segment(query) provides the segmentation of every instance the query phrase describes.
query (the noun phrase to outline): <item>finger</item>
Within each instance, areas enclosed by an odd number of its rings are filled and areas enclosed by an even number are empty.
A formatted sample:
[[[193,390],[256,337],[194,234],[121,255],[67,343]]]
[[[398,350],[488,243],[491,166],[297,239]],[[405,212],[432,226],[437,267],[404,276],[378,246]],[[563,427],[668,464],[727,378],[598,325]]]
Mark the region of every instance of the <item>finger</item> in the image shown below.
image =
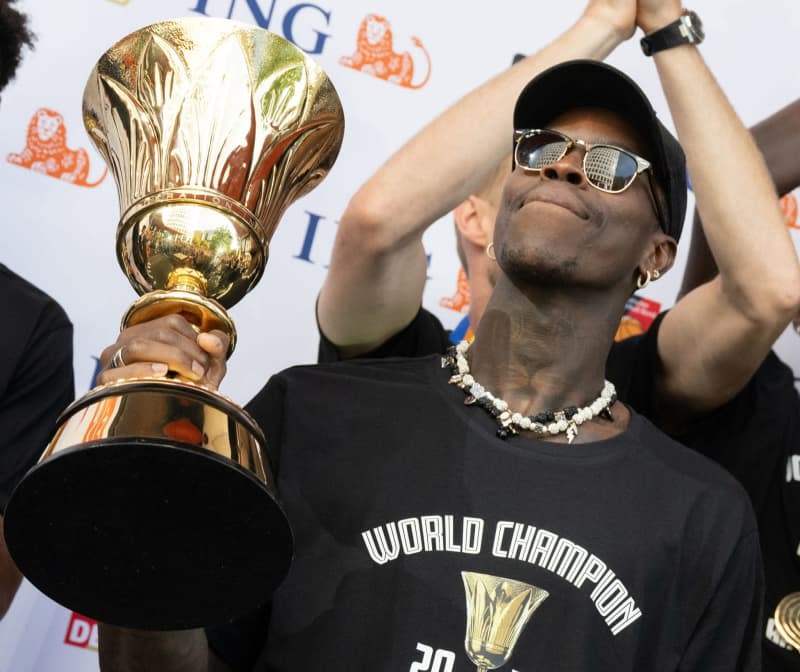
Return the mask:
[[[101,356],[101,364],[104,368],[109,366],[113,357],[121,349],[137,341],[158,341],[187,350],[188,355],[198,361],[205,367],[207,363],[206,353],[196,343],[196,331],[189,322],[179,315],[169,315],[125,328],[118,336],[116,342],[104,350]],[[130,358],[125,358],[125,362],[131,361]]]
[[[230,343],[230,339],[229,335],[220,330],[211,330],[213,331],[199,333],[196,338],[198,345],[209,354],[215,357],[225,357]]]
[[[218,388],[227,371],[227,360],[224,358],[216,358],[212,360],[206,373],[205,380],[209,386],[211,386],[214,390]]]
[[[214,389],[218,388],[227,370],[227,357],[230,340],[229,335],[219,330],[212,330],[214,331],[198,334],[197,340],[199,346],[211,355],[206,375],[206,380]]]
[[[136,363],[162,363],[167,365],[169,370],[190,380],[201,381],[204,377],[213,359],[199,347],[194,339],[189,339],[183,336],[176,336],[170,343],[163,340],[135,339],[125,344],[122,348],[122,355],[125,365],[130,365]]]
[[[124,379],[149,378],[166,376],[169,367],[165,364],[157,362],[150,363],[138,363],[116,368],[109,368],[100,372],[97,377],[97,383],[102,385]]]

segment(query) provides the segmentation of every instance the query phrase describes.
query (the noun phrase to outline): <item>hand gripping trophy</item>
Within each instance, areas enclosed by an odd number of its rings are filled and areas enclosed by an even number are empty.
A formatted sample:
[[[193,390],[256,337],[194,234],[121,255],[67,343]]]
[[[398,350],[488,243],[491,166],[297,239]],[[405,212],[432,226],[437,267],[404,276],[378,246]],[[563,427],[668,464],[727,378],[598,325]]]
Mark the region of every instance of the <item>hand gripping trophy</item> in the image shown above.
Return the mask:
[[[324,72],[295,46],[270,32],[226,19],[191,18],[157,23],[121,39],[102,56],[90,76],[82,99],[85,126],[116,178],[121,214],[117,232],[117,257],[125,273],[140,296],[123,317],[123,328],[166,314],[181,313],[200,330],[223,329],[235,344],[235,328],[226,311],[259,282],[267,260],[269,242],[286,207],[321,181],[332,166],[341,145],[344,123],[339,97]],[[243,409],[214,391],[180,378],[122,380],[93,389],[62,413],[56,433],[40,461],[16,487],[6,510],[5,531],[11,554],[26,577],[50,597],[76,611],[110,624],[149,629],[180,629],[222,622],[264,603],[288,570],[292,552],[292,533],[277,502],[263,432]]]

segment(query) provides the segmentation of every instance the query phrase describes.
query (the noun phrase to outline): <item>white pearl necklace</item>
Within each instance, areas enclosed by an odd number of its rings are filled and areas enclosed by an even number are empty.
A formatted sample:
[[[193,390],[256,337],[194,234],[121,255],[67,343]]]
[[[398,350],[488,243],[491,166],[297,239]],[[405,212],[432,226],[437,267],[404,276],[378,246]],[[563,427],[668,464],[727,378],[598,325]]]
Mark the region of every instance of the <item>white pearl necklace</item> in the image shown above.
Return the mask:
[[[599,397],[588,405],[580,408],[574,406],[538,414],[534,416],[525,416],[509,409],[507,402],[495,396],[474,379],[465,356],[470,344],[464,339],[457,346],[451,347],[442,359],[442,367],[450,369],[452,375],[448,382],[457,386],[468,395],[464,402],[466,405],[478,404],[493,416],[500,426],[496,434],[501,438],[505,438],[520,431],[530,431],[540,435],[555,435],[566,433],[567,441],[571,444],[577,435],[579,425],[601,414],[612,420],[610,408],[617,399],[615,387],[610,381],[606,380]]]

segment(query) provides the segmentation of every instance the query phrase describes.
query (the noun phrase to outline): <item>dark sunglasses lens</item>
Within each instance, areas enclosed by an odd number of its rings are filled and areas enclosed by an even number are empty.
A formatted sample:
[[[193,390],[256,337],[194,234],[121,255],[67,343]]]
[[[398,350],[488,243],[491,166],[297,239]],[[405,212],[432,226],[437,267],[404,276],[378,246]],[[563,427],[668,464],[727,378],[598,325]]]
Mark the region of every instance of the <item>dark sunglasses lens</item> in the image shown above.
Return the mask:
[[[539,170],[554,163],[564,156],[567,150],[567,141],[554,133],[540,133],[523,137],[516,146],[515,157],[518,165],[528,170]]]
[[[610,192],[619,192],[626,188],[636,177],[638,167],[635,159],[631,156],[612,147],[604,146],[593,147],[585,156],[585,171],[588,181],[602,190]]]

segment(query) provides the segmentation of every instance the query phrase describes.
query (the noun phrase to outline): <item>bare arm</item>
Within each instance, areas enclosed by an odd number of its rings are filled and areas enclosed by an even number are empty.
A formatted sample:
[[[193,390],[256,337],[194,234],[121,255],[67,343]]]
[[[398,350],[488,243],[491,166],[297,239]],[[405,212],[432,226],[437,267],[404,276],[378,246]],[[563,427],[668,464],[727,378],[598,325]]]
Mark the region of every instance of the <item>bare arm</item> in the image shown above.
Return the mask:
[[[707,238],[719,266],[720,276],[683,297],[662,322],[658,345],[663,374],[659,382],[662,419],[670,428],[717,407],[735,395],[749,379],[800,305],[800,268],[780,210],[771,177],[749,132],[745,129],[695,47],[686,45],[657,53],[654,58],[679,137],[686,152],[689,172],[693,183],[698,211],[702,214]],[[639,0],[637,22],[647,34],[677,19],[681,9],[678,1]]]
[[[800,186],[800,119],[800,98],[751,128],[751,132],[764,158],[779,195],[783,196]],[[699,214],[696,210],[694,218],[691,243],[679,297],[681,297],[700,285],[714,278],[718,272],[716,263],[707,242]]]
[[[21,582],[22,577],[11,557],[6,546],[3,534],[3,517],[0,515],[0,620],[6,614]]]
[[[99,651],[100,669],[106,672],[151,672],[155,670],[162,672],[230,672],[228,667],[217,658],[209,649],[204,631],[200,629],[193,630],[165,632],[139,631],[100,624],[99,629]]]
[[[348,356],[355,356],[378,346],[409,323],[420,307],[426,273],[426,260],[421,238],[426,228],[465,199],[481,185],[510,150],[513,104],[521,88],[538,72],[561,61],[576,58],[603,59],[634,31],[635,2],[631,0],[591,0],[580,19],[554,42],[471,92],[414,136],[354,195],[341,219],[328,275],[322,288],[318,305],[318,318],[323,332]]]

